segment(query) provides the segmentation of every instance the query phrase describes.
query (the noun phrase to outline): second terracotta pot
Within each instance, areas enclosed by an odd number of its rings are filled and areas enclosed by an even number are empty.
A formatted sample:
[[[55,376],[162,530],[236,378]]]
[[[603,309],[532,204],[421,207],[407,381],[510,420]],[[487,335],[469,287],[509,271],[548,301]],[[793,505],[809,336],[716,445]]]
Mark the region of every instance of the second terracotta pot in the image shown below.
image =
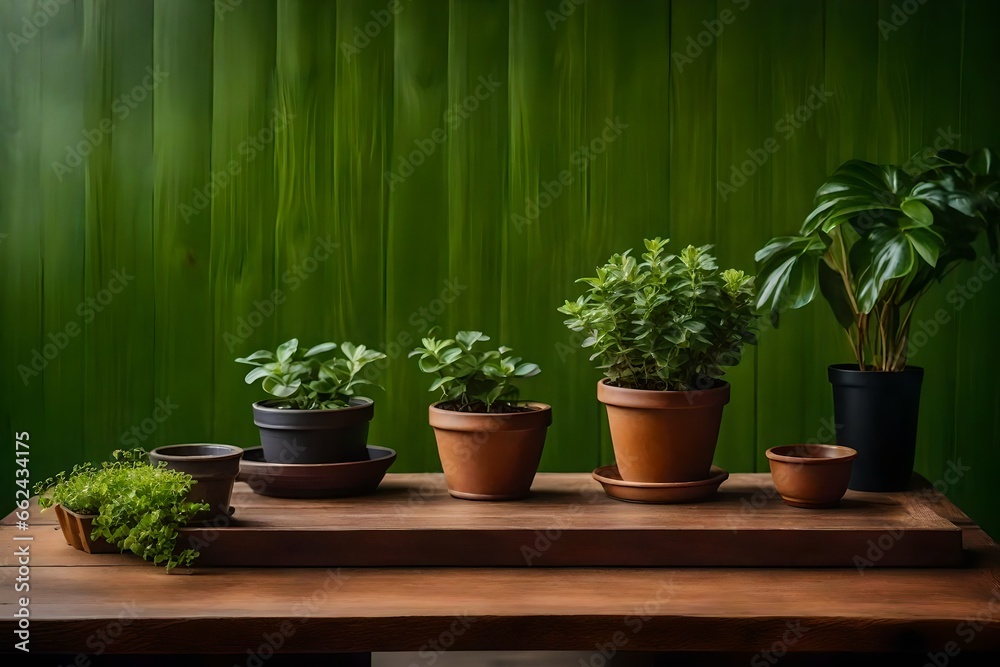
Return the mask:
[[[602,380],[597,387],[598,399],[606,405],[617,466],[622,479],[628,482],[682,482],[702,480],[709,478],[724,407],[730,401],[730,384],[719,380],[712,389],[689,391],[661,391],[632,389],[613,386]]]
[[[539,464],[548,427],[552,423],[551,406],[535,402],[526,402],[521,405],[532,408],[530,412],[508,413],[468,413],[442,409],[437,402],[429,407],[429,421],[434,430],[439,454],[450,495],[469,500],[512,500],[527,496]]]

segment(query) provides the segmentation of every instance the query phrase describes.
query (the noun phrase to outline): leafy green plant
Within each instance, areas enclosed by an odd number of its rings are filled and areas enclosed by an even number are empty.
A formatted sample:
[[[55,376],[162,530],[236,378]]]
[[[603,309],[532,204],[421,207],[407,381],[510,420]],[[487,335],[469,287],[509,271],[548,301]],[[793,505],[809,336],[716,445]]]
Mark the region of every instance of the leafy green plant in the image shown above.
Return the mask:
[[[276,351],[260,350],[244,358],[237,358],[237,362],[256,366],[245,377],[246,384],[252,384],[260,379],[264,391],[282,400],[274,402],[271,407],[293,409],[332,409],[348,407],[357,387],[364,385],[378,386],[359,375],[368,364],[386,358],[386,354],[344,341],[340,346],[341,357],[331,356],[323,361],[322,356],[337,349],[337,344],[330,342],[322,343],[311,348],[299,347],[298,339],[294,338],[279,346]]]
[[[430,391],[441,391],[441,400],[449,402],[442,407],[468,412],[504,412],[521,411],[521,407],[514,405],[518,395],[518,389],[510,382],[514,379],[532,377],[540,372],[538,365],[533,363],[523,363],[521,358],[509,355],[512,349],[502,346],[495,350],[480,351],[473,349],[476,344],[489,341],[490,337],[478,331],[459,331],[453,339],[422,338],[422,346],[410,352],[409,357],[419,356],[418,364],[421,371],[438,376],[431,385]]]
[[[591,360],[598,360],[609,382],[620,387],[651,390],[692,390],[712,387],[724,373],[723,367],[739,364],[743,344],[754,343],[757,320],[754,307],[754,278],[734,269],[719,271],[716,260],[709,252],[712,246],[686,247],[679,255],[667,254],[665,248],[669,241],[655,238],[645,240],[646,251],[639,261],[628,252],[613,255],[605,265],[597,269],[597,276],[577,280],[588,285],[587,293],[574,301],[567,301],[558,311],[570,316],[564,323],[573,331],[585,333],[584,347],[593,349]]]
[[[35,486],[40,505],[44,509],[58,503],[75,512],[98,515],[93,520],[92,539],[103,538],[122,550],[128,550],[155,564],[165,564],[168,570],[178,565],[190,565],[199,554],[191,548],[175,553],[178,529],[198,513],[209,510],[208,504],[187,502],[186,498],[194,482],[190,475],[166,468],[164,463],[154,467],[148,463],[142,450],[117,450],[112,462],[104,462],[98,470],[89,463],[77,466],[68,474],[64,472]]]
[[[797,236],[777,237],[756,253],[760,281],[759,306],[769,308],[776,325],[780,311],[803,307],[822,292],[847,335],[860,370],[901,371],[906,367],[909,331],[913,313],[922,295],[964,261],[973,261],[977,255],[974,244],[982,232],[987,236],[992,255],[996,256],[1000,223],[1000,170],[990,149],[981,149],[969,155],[949,150],[940,152],[929,161],[912,160],[921,170],[908,171],[902,167],[852,160],[842,164],[816,192],[814,210],[806,217]]]
[[[94,479],[98,472],[90,462],[78,465],[74,465],[70,473],[64,471],[35,485],[35,492],[39,497],[38,502],[40,507],[44,509],[58,503],[67,509],[82,514],[97,514],[100,504],[100,500],[95,494]]]

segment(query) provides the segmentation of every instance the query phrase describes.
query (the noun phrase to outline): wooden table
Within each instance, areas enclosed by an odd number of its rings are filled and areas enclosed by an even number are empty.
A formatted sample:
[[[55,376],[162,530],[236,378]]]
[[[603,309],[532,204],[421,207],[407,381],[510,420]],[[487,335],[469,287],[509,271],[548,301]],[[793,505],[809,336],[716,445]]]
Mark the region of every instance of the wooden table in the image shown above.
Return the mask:
[[[89,555],[67,547],[51,512],[33,513],[30,531],[18,531],[9,515],[0,528],[5,545],[0,563],[0,635],[6,638],[0,651],[12,653],[17,597],[30,596],[30,644],[32,651],[69,654],[102,648],[108,653],[212,653],[249,656],[269,643],[288,653],[521,649],[613,651],[719,651],[752,654],[777,648],[797,652],[941,652],[961,650],[962,654],[1000,652],[1000,547],[945,498],[927,504],[962,529],[968,565],[946,569],[826,568],[201,568],[170,574],[128,555]],[[14,593],[18,570],[15,537],[31,535],[30,593]],[[767,484],[767,476],[757,475],[754,483]]]

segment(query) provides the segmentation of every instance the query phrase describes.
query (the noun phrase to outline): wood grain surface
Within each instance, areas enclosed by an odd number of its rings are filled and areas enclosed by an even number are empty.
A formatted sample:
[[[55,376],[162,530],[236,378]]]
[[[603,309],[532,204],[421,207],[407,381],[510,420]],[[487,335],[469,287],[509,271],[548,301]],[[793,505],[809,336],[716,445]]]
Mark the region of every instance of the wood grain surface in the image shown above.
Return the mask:
[[[531,497],[523,501],[499,503],[462,501],[449,496],[442,474],[389,474],[376,494],[357,498],[299,501],[259,496],[238,483],[232,501],[236,511],[232,519],[220,516],[211,527],[184,529],[182,539],[201,552],[200,566],[846,566],[869,562],[874,566],[955,566],[962,561],[960,529],[928,508],[923,496],[911,493],[887,494],[849,493],[838,509],[818,511],[785,506],[767,474],[732,475],[712,501],[692,504],[642,505],[611,500],[588,474],[547,474],[537,475]]]
[[[961,528],[968,563],[962,568],[362,568],[196,568],[168,574],[129,555],[88,555],[67,547],[55,525],[33,524],[30,603],[33,651],[75,653],[113,632],[116,640],[104,646],[109,653],[141,652],[242,654],[282,635],[284,651],[311,652],[420,650],[442,640],[455,650],[511,649],[592,650],[611,642],[629,651],[757,651],[779,641],[791,626],[803,630],[792,651],[939,651],[951,640],[970,652],[1000,651],[1000,548],[948,500],[933,496],[926,506]],[[7,552],[0,563],[0,633],[14,629],[16,562]],[[9,545],[20,532],[6,519],[0,537]]]

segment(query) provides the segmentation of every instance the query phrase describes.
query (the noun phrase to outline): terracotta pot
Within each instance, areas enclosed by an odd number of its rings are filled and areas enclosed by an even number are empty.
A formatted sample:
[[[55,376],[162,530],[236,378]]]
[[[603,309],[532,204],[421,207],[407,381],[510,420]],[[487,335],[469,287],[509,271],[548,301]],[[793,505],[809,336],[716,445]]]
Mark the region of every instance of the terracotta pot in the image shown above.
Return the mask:
[[[709,478],[724,407],[730,401],[730,384],[719,380],[715,388],[692,391],[655,391],[615,387],[602,380],[597,385],[598,399],[606,405],[617,466],[622,479],[628,482],[682,482],[702,480]]]
[[[551,406],[536,402],[528,402],[521,404],[533,409],[529,412],[496,414],[458,412],[437,407],[442,403],[432,404],[429,409],[429,421],[434,430],[439,454],[450,495],[458,498],[472,500],[512,500],[527,496],[539,464],[548,426],[552,423]]]
[[[187,497],[187,501],[208,503],[211,510],[197,514],[192,520],[197,521],[212,519],[221,515],[226,517],[230,516],[230,499],[234,483],[239,472],[240,462],[243,452],[242,448],[221,444],[180,444],[156,448],[147,454],[153,466],[162,461],[168,468],[189,474],[195,481]]]
[[[91,536],[93,519],[98,515],[80,514],[67,509],[58,504],[53,507],[67,544],[77,549],[91,554],[118,553],[119,549],[102,538],[94,540]]]
[[[770,466],[773,481],[777,490],[788,505],[805,508],[824,508],[836,506],[847,490],[854,460],[858,454],[854,449],[833,445],[810,445],[783,445],[768,449],[766,453]]]
[[[354,397],[347,408],[320,410],[306,410],[275,408],[273,400],[261,401],[253,404],[254,422],[258,426],[265,460],[270,463],[291,464],[298,463],[307,464],[351,462],[368,460],[367,442],[370,422],[374,415],[374,403],[370,398]]]

